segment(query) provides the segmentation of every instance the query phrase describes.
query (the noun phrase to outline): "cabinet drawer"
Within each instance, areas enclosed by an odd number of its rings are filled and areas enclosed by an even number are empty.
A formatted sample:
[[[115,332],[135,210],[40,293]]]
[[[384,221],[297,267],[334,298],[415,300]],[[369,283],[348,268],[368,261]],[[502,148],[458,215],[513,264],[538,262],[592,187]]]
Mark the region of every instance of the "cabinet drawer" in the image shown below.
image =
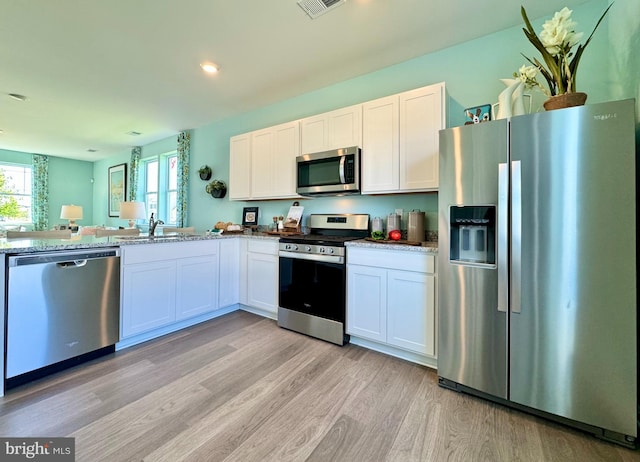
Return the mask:
[[[206,255],[215,255],[218,250],[218,242],[211,240],[200,240],[199,241],[168,243],[154,243],[124,246],[121,248],[122,252],[122,264],[126,265],[131,264],[168,260]]]
[[[435,273],[435,256],[419,252],[391,250],[368,249],[362,248],[349,247],[347,250],[347,264],[353,264],[385,268],[428,273]]]
[[[249,239],[248,246],[248,251],[251,252],[268,254],[273,255],[277,255],[278,251],[278,239]]]

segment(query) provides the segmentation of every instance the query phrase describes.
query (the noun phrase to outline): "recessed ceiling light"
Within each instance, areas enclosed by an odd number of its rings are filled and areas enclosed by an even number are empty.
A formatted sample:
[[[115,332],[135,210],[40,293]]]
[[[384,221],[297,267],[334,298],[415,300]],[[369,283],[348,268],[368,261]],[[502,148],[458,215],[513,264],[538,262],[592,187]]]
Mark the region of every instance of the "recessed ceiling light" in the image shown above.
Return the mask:
[[[90,148],[86,150],[88,151],[86,152],[93,153],[94,153],[98,151],[97,149]]]
[[[125,134],[127,134],[131,136],[137,136],[141,135],[141,133],[136,131],[130,131]]]
[[[213,74],[218,72],[219,71],[219,67],[213,63],[209,62],[204,62],[200,64],[200,66],[205,72]]]
[[[20,94],[10,93],[7,95],[14,99],[21,101],[26,101],[27,99],[27,97]]]

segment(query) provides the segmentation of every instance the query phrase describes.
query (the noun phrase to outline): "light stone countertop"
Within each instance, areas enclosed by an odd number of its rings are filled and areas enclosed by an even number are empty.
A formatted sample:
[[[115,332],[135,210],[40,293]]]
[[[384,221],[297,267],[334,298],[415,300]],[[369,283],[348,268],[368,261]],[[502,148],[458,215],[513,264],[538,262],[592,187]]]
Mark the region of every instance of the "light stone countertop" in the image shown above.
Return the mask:
[[[423,242],[421,246],[403,244],[379,243],[363,239],[359,240],[349,241],[344,244],[348,247],[372,248],[386,250],[397,250],[433,254],[438,254],[438,243],[430,241]]]
[[[278,240],[279,236],[257,233],[251,234],[233,234],[211,235],[200,234],[190,235],[170,235],[150,237],[144,235],[138,236],[110,236],[98,238],[94,236],[84,236],[79,235],[73,236],[69,239],[0,239],[0,254],[44,252],[111,247],[119,247],[127,245],[140,245],[170,243],[190,241],[223,239],[236,238],[252,238]]]

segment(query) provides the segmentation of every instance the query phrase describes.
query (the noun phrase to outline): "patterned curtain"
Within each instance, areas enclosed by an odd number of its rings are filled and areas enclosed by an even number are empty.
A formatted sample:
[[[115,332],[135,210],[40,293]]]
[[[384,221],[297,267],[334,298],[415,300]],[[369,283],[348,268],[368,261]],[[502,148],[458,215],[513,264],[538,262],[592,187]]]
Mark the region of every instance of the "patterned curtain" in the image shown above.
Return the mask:
[[[188,208],[187,204],[188,196],[189,174],[190,144],[190,134],[184,130],[178,136],[177,156],[178,160],[177,183],[177,220],[176,227],[182,227],[187,226]]]
[[[48,156],[35,154],[32,157],[32,219],[34,226],[34,230],[47,230],[49,226],[48,213],[49,209],[48,194]]]
[[[143,149],[139,146],[132,148],[131,155],[129,175],[129,196],[127,200],[132,201],[136,200],[138,190],[139,168],[142,150]]]

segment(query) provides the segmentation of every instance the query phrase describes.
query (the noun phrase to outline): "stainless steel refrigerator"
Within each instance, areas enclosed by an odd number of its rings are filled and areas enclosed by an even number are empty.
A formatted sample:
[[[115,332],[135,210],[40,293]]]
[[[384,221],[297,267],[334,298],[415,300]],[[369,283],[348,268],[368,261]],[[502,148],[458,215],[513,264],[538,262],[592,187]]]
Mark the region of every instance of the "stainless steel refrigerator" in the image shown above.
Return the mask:
[[[635,106],[633,99],[533,114],[440,131],[438,375],[441,386],[475,394],[572,425],[607,439],[633,448],[638,434],[637,245]]]

